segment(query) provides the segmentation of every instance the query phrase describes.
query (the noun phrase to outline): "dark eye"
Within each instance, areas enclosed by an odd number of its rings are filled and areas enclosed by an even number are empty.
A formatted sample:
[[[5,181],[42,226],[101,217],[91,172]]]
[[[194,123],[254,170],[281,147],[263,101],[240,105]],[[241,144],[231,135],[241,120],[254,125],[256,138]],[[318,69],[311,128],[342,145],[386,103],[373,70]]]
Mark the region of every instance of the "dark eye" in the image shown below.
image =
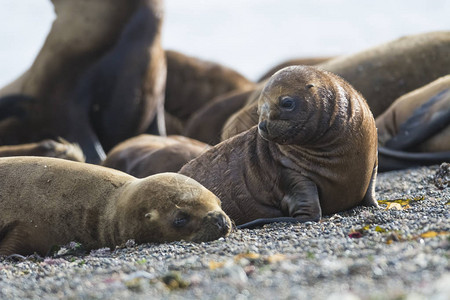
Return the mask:
[[[178,228],[186,226],[189,220],[189,216],[184,214],[176,217],[173,221],[173,226]]]
[[[295,102],[293,98],[289,97],[282,97],[280,101],[280,107],[284,109],[284,110],[288,110],[290,111],[294,109],[295,107]]]

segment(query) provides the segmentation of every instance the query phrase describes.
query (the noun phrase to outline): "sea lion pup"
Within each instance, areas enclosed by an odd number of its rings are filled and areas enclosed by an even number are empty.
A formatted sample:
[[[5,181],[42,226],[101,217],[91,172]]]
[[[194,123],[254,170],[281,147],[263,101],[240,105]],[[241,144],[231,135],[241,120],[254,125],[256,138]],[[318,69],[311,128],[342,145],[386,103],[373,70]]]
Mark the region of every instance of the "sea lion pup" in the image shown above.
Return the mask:
[[[255,84],[236,71],[220,64],[190,56],[174,51],[166,50],[167,68],[167,78],[165,98],[165,108],[168,113],[175,117],[179,118],[181,122],[185,123],[193,113],[194,113],[217,96],[236,90],[246,90],[253,87]]]
[[[211,147],[207,144],[182,136],[170,136],[164,137],[145,134],[141,135],[128,139],[114,147],[108,154],[102,165],[108,167],[120,170],[136,177],[141,178],[159,173],[168,172],[178,172],[184,164],[198,156]]]
[[[85,158],[83,153],[80,147],[76,144],[70,143],[65,140],[61,138],[56,141],[48,139],[37,143],[31,143],[27,144],[15,145],[0,146],[0,157],[21,156],[39,156],[52,157],[75,161],[81,162],[85,162]]]
[[[378,206],[373,196],[377,170],[377,136],[375,124],[372,114],[363,97],[346,82],[337,75],[308,66],[292,66],[283,69],[274,74],[266,84],[258,101],[259,125],[219,144],[185,165],[179,173],[192,177],[221,198],[223,209],[237,225],[244,224],[260,218],[278,218],[286,217],[300,222],[309,221],[318,221],[322,215],[346,210],[359,205]]]
[[[445,161],[450,161],[450,74],[436,80],[399,98],[382,114],[376,120],[378,131],[379,153],[379,171],[387,171],[422,165],[440,164]]]
[[[221,135],[222,129],[227,121],[232,115],[246,104],[248,97],[254,92],[250,90],[246,91],[236,90],[231,92],[218,96],[205,105],[192,115],[186,123],[185,129],[182,131],[184,135],[206,143],[210,145],[217,145],[221,140]]]
[[[231,227],[230,220],[220,208],[220,200],[196,181],[176,173],[164,173],[139,179],[119,171],[99,166],[52,158],[24,157],[0,158],[0,255],[9,255],[13,254],[28,255],[36,252],[41,255],[46,255],[53,245],[67,244],[71,241],[80,242],[86,250],[104,247],[114,247],[132,239],[139,243],[182,240],[199,242],[213,240],[228,234]]]
[[[89,0],[72,1],[68,0],[56,0],[52,2],[55,8],[56,18],[43,46],[29,70],[12,83],[0,91],[0,95],[6,97],[27,97],[35,100],[28,101],[25,107],[27,114],[20,120],[14,120],[0,125],[0,136],[2,143],[8,145],[35,142],[48,138],[56,139],[59,135],[71,142],[77,142],[83,150],[89,162],[99,162],[105,155],[98,137],[111,143],[108,139],[109,135],[120,137],[127,134],[133,136],[148,127],[154,114],[154,102],[163,97],[164,89],[159,82],[165,82],[165,71],[159,76],[160,64],[164,62],[164,55],[157,56],[159,36],[151,36],[160,21],[162,16],[158,7],[160,0],[121,0],[117,1]],[[102,132],[95,132],[92,122],[94,116],[96,130],[104,130],[103,122],[116,121],[108,123],[109,128],[104,137]],[[151,85],[151,78],[155,78],[155,86]],[[118,113],[121,119],[115,119]],[[133,132],[129,134],[130,126]],[[127,126],[120,125],[127,122]]]

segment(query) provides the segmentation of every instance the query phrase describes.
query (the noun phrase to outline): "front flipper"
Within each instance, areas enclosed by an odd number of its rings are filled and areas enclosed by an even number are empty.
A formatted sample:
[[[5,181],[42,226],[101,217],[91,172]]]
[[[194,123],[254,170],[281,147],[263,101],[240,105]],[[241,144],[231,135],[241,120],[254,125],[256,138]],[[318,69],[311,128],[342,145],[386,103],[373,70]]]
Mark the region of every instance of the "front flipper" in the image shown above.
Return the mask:
[[[361,205],[371,207],[371,206],[375,207],[379,207],[375,197],[375,189],[377,174],[378,168],[377,164],[373,169],[372,175],[365,195],[361,203]]]
[[[416,146],[428,139],[450,124],[450,87],[437,94],[421,106],[415,110],[413,114],[402,124],[400,126],[398,134],[386,142],[385,146],[390,149],[397,150],[411,150]]]
[[[34,250],[29,243],[28,235],[28,231],[25,227],[20,225],[19,222],[15,222],[5,225],[0,231],[0,256],[7,256],[15,254],[26,255],[33,254]]]
[[[261,218],[236,226],[237,229],[252,229],[260,227],[267,224],[278,223],[298,223],[302,222],[295,218],[291,217],[280,217],[276,218]]]
[[[286,169],[282,177],[282,187],[285,192],[285,195],[281,202],[281,210],[284,214],[294,218],[301,222],[312,221],[319,221],[322,215],[317,185],[313,181],[294,171]]]

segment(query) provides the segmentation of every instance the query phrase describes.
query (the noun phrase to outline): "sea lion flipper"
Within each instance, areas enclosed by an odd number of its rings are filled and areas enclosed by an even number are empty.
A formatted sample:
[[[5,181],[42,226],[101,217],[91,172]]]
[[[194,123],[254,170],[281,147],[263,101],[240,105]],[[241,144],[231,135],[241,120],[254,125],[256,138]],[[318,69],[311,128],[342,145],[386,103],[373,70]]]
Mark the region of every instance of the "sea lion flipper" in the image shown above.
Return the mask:
[[[258,219],[236,226],[237,229],[252,229],[260,227],[267,224],[278,223],[301,223],[298,219],[290,217],[280,217],[276,218],[262,218]]]
[[[4,227],[0,229],[0,256],[5,255],[9,255],[13,253],[20,253],[20,249],[26,248],[27,247],[25,238],[26,234],[26,230],[16,223],[12,224],[9,224]]]
[[[289,176],[284,178],[288,180],[283,184],[288,184],[289,188],[286,193],[281,202],[281,209],[284,214],[297,219],[301,222],[312,221],[319,221],[322,215],[317,185],[313,181],[288,169],[284,172]]]
[[[434,152],[409,152],[389,149],[385,147],[379,146],[378,148],[378,152],[379,168],[380,172],[385,172],[389,171],[409,168],[419,166],[439,164],[446,161],[450,161],[450,151]]]
[[[375,166],[373,170],[371,178],[365,195],[361,203],[362,206],[371,206],[378,207],[378,204],[375,197],[375,190],[376,180],[377,176],[378,166]]]
[[[437,94],[414,111],[414,112],[400,127],[398,134],[386,142],[385,147],[396,150],[404,150],[416,146],[429,138],[450,124],[450,105],[446,105],[445,103],[450,101],[450,87]]]

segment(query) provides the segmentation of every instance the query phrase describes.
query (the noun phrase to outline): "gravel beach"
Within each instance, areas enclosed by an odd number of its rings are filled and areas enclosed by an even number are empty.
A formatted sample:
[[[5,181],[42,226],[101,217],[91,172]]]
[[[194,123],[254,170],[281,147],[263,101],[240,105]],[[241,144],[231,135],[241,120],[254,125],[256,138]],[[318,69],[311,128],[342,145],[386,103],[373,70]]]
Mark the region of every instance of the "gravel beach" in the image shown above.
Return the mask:
[[[380,204],[379,209],[358,207],[350,211],[324,217],[320,223],[309,222],[301,224],[271,224],[259,229],[234,230],[228,237],[206,243],[176,242],[172,243],[136,245],[131,241],[113,251],[101,249],[85,254],[71,254],[63,249],[51,257],[12,257],[0,259],[0,299],[239,299],[450,299],[450,270],[449,266],[450,240],[449,204],[450,200],[449,164],[379,174],[376,193]]]

